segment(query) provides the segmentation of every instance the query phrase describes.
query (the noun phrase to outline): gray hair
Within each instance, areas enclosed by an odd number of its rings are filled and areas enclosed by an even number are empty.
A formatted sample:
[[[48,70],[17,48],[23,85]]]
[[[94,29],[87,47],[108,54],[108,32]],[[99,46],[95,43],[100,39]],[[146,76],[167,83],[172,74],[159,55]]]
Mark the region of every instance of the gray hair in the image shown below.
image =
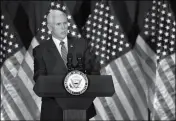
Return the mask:
[[[47,14],[47,23],[52,23],[53,17],[61,15],[64,15],[67,19],[67,16],[64,12],[57,9],[51,9],[49,12],[48,16]]]

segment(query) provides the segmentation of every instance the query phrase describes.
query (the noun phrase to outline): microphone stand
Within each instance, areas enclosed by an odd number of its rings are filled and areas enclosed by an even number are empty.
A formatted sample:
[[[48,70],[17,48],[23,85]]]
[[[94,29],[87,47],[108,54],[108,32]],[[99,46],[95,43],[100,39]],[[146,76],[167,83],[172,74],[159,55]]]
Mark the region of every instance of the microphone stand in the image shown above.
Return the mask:
[[[78,70],[83,72],[84,74],[85,72],[85,71],[82,57],[80,56],[81,57],[77,57],[77,62],[78,60],[77,66],[76,66]]]
[[[69,54],[67,60],[67,64],[68,72],[69,72],[73,70],[74,70],[72,62],[72,56],[70,55]]]

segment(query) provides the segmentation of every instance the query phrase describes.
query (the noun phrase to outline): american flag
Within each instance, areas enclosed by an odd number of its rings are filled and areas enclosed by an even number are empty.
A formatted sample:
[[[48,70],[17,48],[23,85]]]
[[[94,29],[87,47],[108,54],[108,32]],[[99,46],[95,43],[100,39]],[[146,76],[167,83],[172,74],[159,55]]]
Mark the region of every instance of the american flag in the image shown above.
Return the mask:
[[[146,85],[146,80],[144,80],[139,60],[136,53],[131,49],[131,45],[128,40],[119,22],[114,13],[113,8],[110,3],[110,1],[102,1],[95,4],[95,8],[92,14],[90,14],[88,19],[83,29],[84,34],[83,34],[85,38],[89,41],[89,47],[92,54],[96,56],[95,61],[101,65],[101,75],[112,75],[114,85],[115,89],[115,94],[111,97],[100,97],[95,99],[94,102],[98,115],[93,119],[98,120],[147,120],[148,118],[147,104],[147,100],[145,96],[145,92],[147,88]]]
[[[148,95],[148,104],[150,108],[151,112],[151,116],[153,120],[174,120],[175,118],[175,65],[175,50],[176,52],[175,43],[176,38],[175,40],[176,31],[175,33],[176,25],[175,18],[168,1],[156,1],[154,0],[151,8],[145,17],[143,30],[137,38],[135,48],[138,54],[141,61],[144,72],[145,78],[146,78],[148,82],[147,82],[149,90]]]
[[[46,19],[47,15],[51,9],[57,9],[62,11],[66,13],[68,20],[68,31],[69,31],[68,35],[71,36],[80,38],[81,37],[72,17],[66,5],[63,1],[59,1],[55,2],[51,2],[50,6],[47,12],[44,16],[43,20],[41,23],[41,27],[38,29],[37,34],[38,35],[34,36],[31,42],[31,44],[29,48],[25,54],[24,58],[20,67],[16,79],[15,77],[15,81],[18,81],[19,88],[18,93],[16,92],[14,93],[20,94],[22,98],[21,102],[19,102],[25,106],[13,107],[16,112],[18,112],[18,115],[16,115],[16,118],[12,118],[10,119],[23,120],[39,120],[40,116],[41,100],[41,98],[36,95],[33,90],[34,83],[35,83],[33,79],[34,68],[33,65],[34,61],[33,60],[32,49],[41,43],[41,42],[46,41],[51,37],[51,33],[48,29],[47,27],[47,23]]]
[[[18,82],[13,79],[16,77],[16,76],[20,66],[24,57],[25,49],[20,39],[18,34],[15,29],[13,25],[10,17],[3,7],[1,9],[1,34],[0,53],[0,59],[1,79],[1,120],[5,120],[16,119],[19,110],[15,110],[17,107],[22,106],[21,101],[21,97],[18,93],[19,86],[18,88]]]

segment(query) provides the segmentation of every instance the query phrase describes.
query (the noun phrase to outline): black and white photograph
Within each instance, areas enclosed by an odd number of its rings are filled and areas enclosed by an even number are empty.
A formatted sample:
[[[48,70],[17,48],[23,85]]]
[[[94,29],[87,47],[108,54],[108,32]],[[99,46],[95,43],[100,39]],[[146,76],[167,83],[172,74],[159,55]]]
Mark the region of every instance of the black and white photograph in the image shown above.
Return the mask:
[[[1,0],[1,30],[0,51],[1,91],[1,113],[0,120],[5,121],[103,121],[166,121],[176,120],[175,101],[176,97],[175,84],[176,81],[175,76],[176,64],[175,60],[176,46],[176,0],[148,0],[144,1],[134,0],[78,0],[32,1],[28,0],[22,1],[14,1]]]

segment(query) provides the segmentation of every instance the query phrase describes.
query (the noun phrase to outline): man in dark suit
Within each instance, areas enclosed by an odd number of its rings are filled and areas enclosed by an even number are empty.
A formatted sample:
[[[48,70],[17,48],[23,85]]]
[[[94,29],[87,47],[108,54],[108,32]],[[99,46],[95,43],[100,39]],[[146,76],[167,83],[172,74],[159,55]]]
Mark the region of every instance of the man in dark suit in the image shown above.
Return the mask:
[[[51,10],[47,17],[47,25],[52,34],[52,38],[42,43],[38,46],[33,49],[34,63],[34,80],[36,81],[40,75],[65,75],[68,73],[66,64],[67,58],[67,54],[70,53],[73,55],[73,64],[76,65],[77,63],[76,53],[80,53],[84,56],[84,60],[86,60],[87,53],[86,48],[86,41],[83,39],[71,38],[67,36],[68,27],[67,22],[67,16],[62,12],[58,10]],[[61,108],[54,98],[50,97],[52,98],[42,98],[41,114],[40,119],[43,120],[50,120],[48,121],[55,120],[63,120],[63,112]],[[92,104],[87,111],[87,119],[89,119],[97,114],[96,113],[96,112],[93,104]],[[88,65],[90,61],[85,61],[87,62],[86,64],[87,68],[91,68],[92,67]]]

